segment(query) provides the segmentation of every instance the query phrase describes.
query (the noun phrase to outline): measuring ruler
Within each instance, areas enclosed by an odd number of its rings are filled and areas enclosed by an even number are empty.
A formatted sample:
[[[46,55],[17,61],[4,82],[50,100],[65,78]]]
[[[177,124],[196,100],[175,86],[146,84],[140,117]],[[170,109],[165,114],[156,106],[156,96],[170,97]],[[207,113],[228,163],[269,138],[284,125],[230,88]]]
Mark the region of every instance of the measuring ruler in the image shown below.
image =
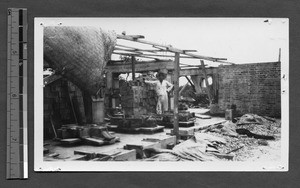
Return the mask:
[[[8,15],[7,49],[7,175],[7,179],[23,179],[28,178],[28,155],[27,132],[27,26],[27,9],[15,8],[9,8],[7,13]]]

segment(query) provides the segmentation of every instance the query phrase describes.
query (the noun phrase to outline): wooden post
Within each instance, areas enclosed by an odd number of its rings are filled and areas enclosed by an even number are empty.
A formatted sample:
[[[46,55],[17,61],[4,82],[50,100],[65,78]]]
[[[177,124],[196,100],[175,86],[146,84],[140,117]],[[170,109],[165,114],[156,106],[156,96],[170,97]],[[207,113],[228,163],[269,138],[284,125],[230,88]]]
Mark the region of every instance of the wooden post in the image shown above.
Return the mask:
[[[179,124],[178,111],[179,93],[179,76],[180,68],[179,63],[180,59],[180,55],[177,51],[175,54],[174,69],[174,103],[174,126],[173,131],[174,129],[174,133],[176,136],[176,142],[178,142],[179,138]]]
[[[281,48],[279,48],[279,51],[278,62],[281,62]]]
[[[210,87],[208,81],[205,67],[204,62],[203,60],[200,60],[202,69],[204,74],[206,86],[208,97],[209,97],[210,105],[212,104],[212,97],[210,91]]]
[[[135,57],[133,56],[131,56],[132,66],[132,80],[135,80]]]
[[[113,85],[113,76],[112,72],[108,71],[106,74],[106,87],[107,89],[111,89]]]

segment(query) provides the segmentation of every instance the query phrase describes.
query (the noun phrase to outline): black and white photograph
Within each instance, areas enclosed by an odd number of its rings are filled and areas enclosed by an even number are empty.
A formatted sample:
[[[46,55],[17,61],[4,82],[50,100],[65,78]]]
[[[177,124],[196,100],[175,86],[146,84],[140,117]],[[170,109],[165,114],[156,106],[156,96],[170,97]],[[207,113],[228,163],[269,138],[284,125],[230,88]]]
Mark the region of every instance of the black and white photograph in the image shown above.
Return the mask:
[[[40,18],[34,20],[34,90],[35,94],[34,109],[34,171],[288,171],[289,125],[289,105],[288,101],[289,89],[289,20],[285,18],[169,18],[162,17],[142,18],[125,17],[107,18]]]

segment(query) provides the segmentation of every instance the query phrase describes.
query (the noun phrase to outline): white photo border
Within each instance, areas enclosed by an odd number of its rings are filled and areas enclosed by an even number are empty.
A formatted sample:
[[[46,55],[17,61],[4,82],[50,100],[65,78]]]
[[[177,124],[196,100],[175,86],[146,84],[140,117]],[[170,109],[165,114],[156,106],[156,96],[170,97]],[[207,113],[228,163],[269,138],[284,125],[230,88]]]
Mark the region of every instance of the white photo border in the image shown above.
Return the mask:
[[[35,18],[34,21],[34,171],[97,171],[101,172],[118,171],[174,171],[178,172],[199,171],[283,171],[281,172],[288,171],[289,143],[289,57],[286,62],[281,63],[281,123],[281,161],[275,162],[127,162],[112,162],[68,161],[64,162],[46,161],[43,160],[43,81],[43,30],[44,26],[57,26],[61,25],[66,26],[100,26],[96,23],[101,19],[108,19],[106,18],[73,18]],[[257,19],[262,20],[268,18],[179,18],[182,19],[201,19],[205,20],[214,19],[246,19]],[[274,19],[282,19],[286,21],[287,27],[286,37],[289,39],[289,22],[288,18],[271,18]],[[165,18],[133,18],[136,19],[163,19]],[[128,19],[123,17],[121,18],[109,18],[112,19]],[[179,19],[177,18],[167,18],[170,19]],[[287,49],[289,46],[287,43]]]

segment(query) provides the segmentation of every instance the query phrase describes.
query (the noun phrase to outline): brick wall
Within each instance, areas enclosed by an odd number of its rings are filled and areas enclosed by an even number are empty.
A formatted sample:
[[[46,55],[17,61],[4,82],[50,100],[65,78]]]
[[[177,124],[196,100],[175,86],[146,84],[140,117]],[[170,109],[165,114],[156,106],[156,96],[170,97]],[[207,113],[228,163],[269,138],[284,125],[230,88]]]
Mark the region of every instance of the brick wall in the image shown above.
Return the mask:
[[[241,115],[247,113],[254,113],[260,115],[264,115],[274,117],[280,117],[281,113],[280,74],[280,62],[274,62],[270,63],[259,63],[247,64],[224,66],[218,66],[218,76],[219,86],[218,103],[221,109],[224,110],[229,106],[233,104],[236,105],[238,114]]]
[[[78,123],[83,123],[86,121],[82,93],[80,89],[70,82],[64,79],[60,79],[44,87],[44,134],[45,138],[51,138],[52,132],[52,128],[50,119],[51,115],[53,123],[56,128],[60,128],[61,125],[65,124],[76,123],[73,113],[70,101],[70,96],[73,101],[74,108]],[[71,93],[69,97],[68,92]]]

